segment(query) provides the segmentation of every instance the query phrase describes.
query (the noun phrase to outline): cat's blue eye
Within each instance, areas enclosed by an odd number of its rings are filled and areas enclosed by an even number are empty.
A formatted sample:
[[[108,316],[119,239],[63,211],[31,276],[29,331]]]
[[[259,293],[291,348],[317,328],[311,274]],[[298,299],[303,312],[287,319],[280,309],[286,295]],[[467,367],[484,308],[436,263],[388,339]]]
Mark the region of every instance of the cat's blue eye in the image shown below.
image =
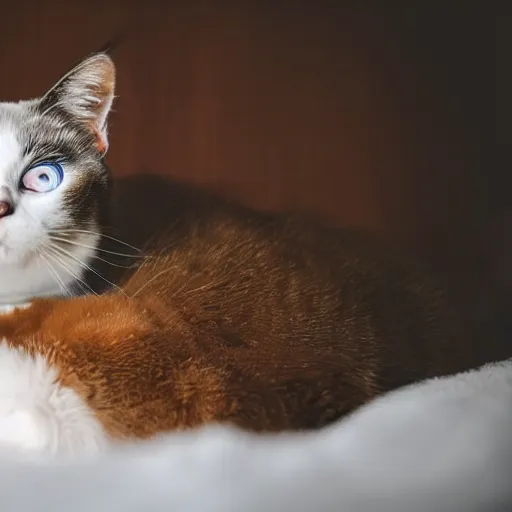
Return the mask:
[[[43,193],[49,192],[56,189],[63,182],[64,172],[62,166],[58,163],[43,163],[29,169],[23,174],[20,185],[23,189],[34,192]]]

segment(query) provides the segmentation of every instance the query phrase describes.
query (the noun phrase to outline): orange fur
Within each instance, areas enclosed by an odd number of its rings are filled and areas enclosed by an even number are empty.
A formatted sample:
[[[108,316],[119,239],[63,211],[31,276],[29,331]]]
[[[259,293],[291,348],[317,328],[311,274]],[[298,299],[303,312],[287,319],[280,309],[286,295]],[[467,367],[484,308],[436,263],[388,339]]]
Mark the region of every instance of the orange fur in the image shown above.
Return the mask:
[[[423,275],[357,237],[282,218],[228,216],[221,214],[188,224],[179,243],[172,236],[163,238],[119,291],[70,299],[37,299],[31,307],[0,318],[0,334],[13,346],[22,347],[31,354],[42,353],[59,372],[59,380],[79,393],[96,414],[112,438],[147,438],[163,431],[187,428],[209,422],[231,422],[252,430],[306,429],[325,425],[386,390],[427,377],[453,372],[467,367],[443,299]]]
[[[91,125],[91,130],[92,130],[94,135],[95,135],[97,146],[98,152],[102,154],[106,153],[108,146],[104,139],[104,138],[99,130],[93,125]]]

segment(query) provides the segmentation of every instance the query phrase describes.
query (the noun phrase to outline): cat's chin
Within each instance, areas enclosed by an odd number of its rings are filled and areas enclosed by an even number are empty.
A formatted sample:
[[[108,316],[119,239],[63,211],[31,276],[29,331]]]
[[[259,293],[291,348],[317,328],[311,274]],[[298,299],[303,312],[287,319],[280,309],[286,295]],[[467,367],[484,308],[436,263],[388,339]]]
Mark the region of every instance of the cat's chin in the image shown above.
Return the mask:
[[[102,451],[108,444],[108,438],[96,417],[76,392],[59,384],[56,370],[49,365],[44,357],[40,355],[33,357],[22,350],[10,346],[5,339],[0,342],[0,451],[17,456],[32,457],[56,457],[61,459],[92,456]]]

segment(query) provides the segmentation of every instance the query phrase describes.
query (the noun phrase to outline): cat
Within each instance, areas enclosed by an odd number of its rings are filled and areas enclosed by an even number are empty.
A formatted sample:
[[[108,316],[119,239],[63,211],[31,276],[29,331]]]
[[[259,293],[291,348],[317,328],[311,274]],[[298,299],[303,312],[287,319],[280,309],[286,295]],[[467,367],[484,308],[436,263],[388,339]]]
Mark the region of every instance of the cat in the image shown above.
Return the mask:
[[[104,159],[108,146],[107,117],[113,101],[115,70],[101,54],[97,54],[75,67],[40,98],[16,103],[0,103],[0,304],[7,312],[15,305],[22,305],[35,296],[72,295],[90,289],[84,279],[84,271],[90,269],[102,236],[102,226],[106,224],[110,175]]]
[[[130,270],[120,283],[99,296],[92,294],[70,298],[36,298],[25,308],[0,316],[0,390],[0,441],[25,449],[58,454],[94,452],[114,441],[138,440],[210,423],[228,423],[252,431],[308,430],[324,427],[382,393],[425,378],[454,373],[467,367],[466,354],[442,292],[415,266],[361,233],[331,228],[298,216],[260,212],[226,201],[178,217],[154,237],[135,270]],[[62,159],[63,170],[77,176],[77,182],[62,180],[60,195],[89,202],[87,180],[103,194],[105,181],[104,167],[96,167],[106,147],[105,114],[114,93],[115,65],[107,54],[96,54],[72,70],[44,101],[45,113],[64,108],[78,117],[81,154],[90,154],[92,169],[79,177],[73,165]],[[70,246],[68,238],[52,238],[57,251]],[[49,165],[53,165],[54,148],[38,154]]]

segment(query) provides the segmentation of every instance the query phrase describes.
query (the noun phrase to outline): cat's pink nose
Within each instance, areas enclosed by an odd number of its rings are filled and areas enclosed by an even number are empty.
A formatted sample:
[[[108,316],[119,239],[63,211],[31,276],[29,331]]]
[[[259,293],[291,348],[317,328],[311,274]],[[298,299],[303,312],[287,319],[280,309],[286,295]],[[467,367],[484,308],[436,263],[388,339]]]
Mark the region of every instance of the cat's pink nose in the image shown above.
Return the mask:
[[[14,212],[14,208],[10,202],[5,200],[1,200],[0,203],[0,218],[2,218],[10,215]]]

